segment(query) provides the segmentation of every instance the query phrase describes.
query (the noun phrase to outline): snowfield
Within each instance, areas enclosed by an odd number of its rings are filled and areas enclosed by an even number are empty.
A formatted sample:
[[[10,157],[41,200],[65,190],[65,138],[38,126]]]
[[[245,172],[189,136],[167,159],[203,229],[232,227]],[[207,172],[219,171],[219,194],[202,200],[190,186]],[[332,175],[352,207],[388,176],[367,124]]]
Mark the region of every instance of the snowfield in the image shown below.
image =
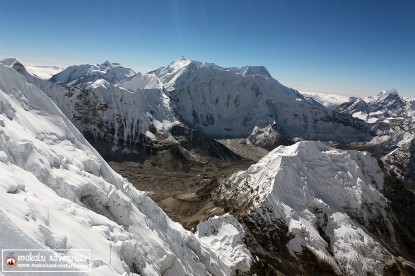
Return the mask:
[[[227,254],[219,248],[211,247],[204,239],[204,233],[195,235],[185,230],[177,223],[172,222],[160,208],[143,192],[138,191],[126,180],[112,170],[50,99],[34,85],[28,83],[25,78],[12,68],[0,64],[0,233],[0,242],[3,248],[45,249],[49,250],[64,249],[64,255],[72,256],[71,249],[91,249],[92,254],[90,275],[112,275],[137,272],[142,275],[230,275],[237,269],[244,271],[249,270],[249,254],[238,241],[228,247],[238,246],[236,250],[241,258],[237,259],[227,256],[222,262],[222,256]],[[238,226],[234,220],[220,222],[220,227],[233,230],[206,233],[213,240],[217,234],[219,241],[228,235],[230,240],[236,235],[234,229]]]

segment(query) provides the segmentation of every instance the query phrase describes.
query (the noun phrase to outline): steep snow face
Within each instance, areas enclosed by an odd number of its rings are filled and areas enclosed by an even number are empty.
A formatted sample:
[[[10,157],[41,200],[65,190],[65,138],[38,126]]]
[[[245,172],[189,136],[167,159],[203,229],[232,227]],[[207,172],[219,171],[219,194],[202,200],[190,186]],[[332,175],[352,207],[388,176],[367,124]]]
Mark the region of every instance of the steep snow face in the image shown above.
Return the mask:
[[[215,138],[246,138],[257,129],[263,129],[271,125],[276,133],[265,137],[281,137],[289,140],[304,139],[313,139],[328,140],[343,143],[370,140],[378,129],[350,116],[331,112],[318,103],[305,98],[295,90],[285,87],[275,80],[263,66],[247,66],[240,68],[223,68],[213,64],[186,60],[185,58],[180,58],[168,66],[146,74],[139,74],[120,82],[114,87],[100,72],[85,65],[71,67],[60,74],[69,75],[68,71],[75,72],[70,79],[86,81],[81,87],[59,88],[38,80],[26,72],[23,65],[19,69],[16,62],[13,67],[21,73],[32,83],[36,85],[48,94],[81,131],[86,131],[96,137],[108,137],[110,132],[116,143],[121,140],[125,143],[137,143],[143,134],[150,138],[149,126],[154,125],[164,133],[168,130],[168,126],[177,122],[174,118],[176,114],[185,122],[203,133]],[[100,66],[115,68],[119,67],[107,62]],[[261,141],[261,144],[271,145],[274,141]]]
[[[162,89],[163,85],[161,81],[153,74],[145,74],[137,73],[137,74],[133,76],[126,80],[122,81],[121,82],[117,84],[117,86],[130,90],[136,90],[137,88],[142,89]]]
[[[366,152],[334,150],[319,142],[299,142],[291,146],[281,146],[273,150],[256,164],[252,165],[248,170],[236,173],[219,188],[219,197],[228,200],[228,204],[237,210],[244,210],[250,221],[254,221],[262,233],[269,238],[270,246],[281,246],[273,241],[277,238],[272,230],[278,229],[281,224],[288,226],[288,233],[284,232],[277,234],[286,237],[291,237],[285,247],[292,256],[299,258],[306,249],[315,255],[318,260],[329,264],[335,273],[339,274],[343,271],[353,275],[360,275],[369,272],[382,275],[384,247],[369,234],[366,227],[374,220],[388,221],[385,212],[386,200],[379,191],[383,189],[383,174],[376,161]]]
[[[231,215],[228,214],[220,217],[216,216],[198,224],[195,235],[199,237],[202,244],[218,253],[218,255],[223,262],[231,269],[227,272],[230,274],[238,268],[240,272],[248,272],[250,269],[252,258],[251,254],[246,247],[244,243],[246,236],[243,226]]]
[[[34,85],[28,83],[24,77],[10,67],[0,65],[0,233],[0,242],[3,248],[45,249],[51,252],[57,249],[64,249],[64,255],[74,256],[74,249],[90,249],[92,253],[91,266],[91,275],[105,275],[137,273],[144,275],[203,275],[208,274],[227,275],[247,266],[240,267],[237,262],[224,262],[209,248],[199,241],[204,235],[197,237],[169,219],[166,215],[145,193],[137,191],[129,182],[113,171],[48,97]],[[232,231],[230,237],[236,234]]]
[[[161,134],[165,134],[170,127],[179,123],[176,119],[170,106],[170,100],[161,89],[144,89],[136,88],[132,91],[119,87],[113,85],[103,79],[99,79],[81,88],[60,86],[38,78],[29,74],[21,63],[15,60],[8,60],[2,62],[11,66],[26,78],[28,82],[34,84],[51,98],[78,129],[85,134],[92,136],[96,139],[103,139],[118,145],[132,146],[143,139],[151,139],[155,136],[149,130],[152,128]]]
[[[67,68],[61,72],[53,76],[50,81],[57,84],[78,85],[88,83],[90,83],[99,79],[104,79],[110,83],[114,84],[132,77],[135,73],[132,69],[123,67],[117,63],[111,63],[108,61],[103,62],[105,63],[94,65],[87,64],[83,65],[77,65],[71,66]]]
[[[240,68],[239,73],[243,76],[255,75],[259,75],[263,76],[267,78],[272,78],[270,74],[267,69],[263,66],[245,66]]]
[[[397,137],[395,143],[397,144],[397,148],[389,153],[380,159],[401,179],[408,180],[415,184],[415,134],[404,133]]]
[[[115,144],[121,139],[125,144],[133,144],[139,142],[140,134],[148,136],[151,140],[155,134],[148,133],[151,127],[161,134],[166,134],[171,127],[179,123],[176,119],[170,106],[170,100],[161,89],[142,89],[138,88],[131,92],[125,89],[114,86],[103,80],[98,80],[87,87],[90,90],[84,95],[84,99],[81,98],[82,110],[87,111],[87,108],[91,106],[88,102],[92,100],[97,106],[101,106],[101,111],[97,110],[99,119],[104,122],[106,128],[96,129],[96,136],[102,136],[109,132],[113,132]],[[89,113],[92,120],[94,115]]]
[[[349,116],[338,115],[329,111],[319,104],[307,101],[302,95],[295,90],[285,87],[271,77],[264,67],[223,68],[213,64],[191,61],[181,58],[168,66],[157,70],[153,72],[164,84],[167,93],[172,100],[178,113],[182,119],[193,127],[216,138],[237,138],[250,136],[255,127],[263,128],[271,124],[276,124],[279,133],[289,139],[311,139],[332,140],[346,142],[370,139],[369,131],[370,126]]]
[[[388,141],[382,144],[377,150],[377,155],[381,156],[381,160],[385,166],[391,173],[395,175],[400,179],[411,183],[415,183],[415,120],[412,120],[411,123],[412,127],[402,132],[398,132]]]
[[[383,109],[393,110],[398,108],[402,106],[404,103],[403,99],[399,96],[398,92],[394,89],[390,90],[385,90],[378,94],[377,96],[373,97],[368,97],[367,100],[371,100],[368,102],[378,110]]]

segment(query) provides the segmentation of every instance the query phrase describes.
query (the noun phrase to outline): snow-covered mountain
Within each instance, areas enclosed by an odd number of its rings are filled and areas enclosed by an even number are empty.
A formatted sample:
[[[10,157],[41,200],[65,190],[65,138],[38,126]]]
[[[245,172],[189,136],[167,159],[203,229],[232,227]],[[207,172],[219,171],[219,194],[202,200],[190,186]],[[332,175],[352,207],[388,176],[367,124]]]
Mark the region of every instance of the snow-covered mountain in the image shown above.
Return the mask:
[[[230,217],[208,220],[196,235],[185,230],[177,223],[172,222],[160,208],[143,192],[138,191],[125,179],[114,172],[46,94],[30,83],[14,69],[0,64],[0,230],[0,242],[3,248],[18,249],[42,249],[52,252],[62,248],[64,256],[74,256],[74,249],[90,249],[92,254],[90,261],[91,275],[109,275],[137,273],[141,275],[228,275],[250,270],[251,256],[242,243],[244,235],[238,222]],[[228,251],[210,245],[215,238],[223,240],[230,239],[232,243],[226,244]],[[233,229],[232,232],[222,231],[210,232],[205,229]]]
[[[57,84],[77,85],[91,83],[99,79],[103,79],[107,81],[112,84],[114,84],[127,79],[136,74],[132,69],[123,67],[117,63],[112,63],[106,60],[103,64],[90,65],[90,64],[70,66],[61,72],[51,77],[50,81]]]
[[[380,275],[389,270],[393,258],[390,250],[397,246],[392,217],[388,212],[388,201],[382,194],[384,182],[383,174],[375,159],[366,152],[335,150],[319,142],[297,142],[291,146],[279,146],[247,170],[236,173],[226,182],[221,185],[217,193],[218,200],[222,200],[235,215],[246,224],[262,249],[255,248],[260,255],[265,255],[260,251],[265,249],[272,263],[284,273],[293,274],[310,274],[314,273],[360,275],[371,273]]]
[[[171,131],[173,127],[186,125],[198,131],[200,135],[206,135],[215,138],[247,138],[254,144],[270,150],[279,145],[305,139],[331,141],[338,144],[371,141],[373,146],[406,131],[397,129],[403,124],[395,123],[404,118],[406,126],[412,124],[414,105],[412,100],[403,100],[393,91],[369,99],[353,99],[342,105],[335,111],[328,110],[320,104],[304,97],[296,91],[282,85],[270,76],[264,67],[223,68],[213,64],[193,61],[180,58],[168,66],[146,74],[136,74],[113,85],[104,79],[105,75],[95,75],[96,80],[77,86],[66,86],[56,85],[29,74],[21,63],[13,59],[3,61],[25,76],[27,80],[49,95],[63,112],[99,151],[107,157],[112,156],[116,158],[125,153],[144,154],[172,148],[180,144]],[[358,112],[370,110],[368,117],[374,114],[398,114],[395,120],[379,120],[379,116],[374,120],[370,119],[368,123],[352,117]],[[396,148],[394,142],[384,146],[377,156],[382,158]],[[401,165],[410,163],[410,158],[404,158],[405,162],[396,163],[400,171],[409,171]],[[200,143],[180,149],[186,151],[195,146],[203,149]],[[220,144],[212,145],[216,142],[211,139],[212,148],[221,148]],[[397,162],[387,161],[388,169]],[[202,141],[187,136],[188,141]],[[226,148],[222,148],[218,151],[225,152]],[[207,141],[208,137],[201,139]]]
[[[201,222],[193,235],[174,223],[143,193],[138,191],[127,181],[111,170],[81,133],[101,152],[130,152],[141,158],[173,149],[172,155],[200,161],[196,153],[224,158],[238,158],[223,145],[210,138],[242,138],[269,150],[279,145],[307,139],[332,141],[337,144],[360,142],[357,146],[365,146],[364,142],[384,142],[374,150],[388,170],[406,179],[413,174],[414,142],[413,101],[402,99],[404,108],[393,93],[363,101],[351,109],[332,111],[316,101],[280,84],[261,66],[230,68],[180,58],[167,66],[146,74],[124,74],[121,80],[106,80],[108,71],[81,65],[54,79],[66,79],[61,85],[40,79],[27,72],[24,66],[15,59],[4,60],[0,66],[0,185],[3,189],[0,230],[4,233],[18,233],[17,237],[9,235],[0,238],[2,244],[33,248],[63,249],[89,248],[93,250],[92,272],[98,275],[135,272],[145,275],[207,275],[230,275],[255,269],[250,265],[266,264],[285,274],[325,273],[330,274],[356,274],[411,269],[412,264],[404,265],[405,259],[390,254],[406,256],[404,237],[410,239],[412,231],[403,230],[396,236],[396,218],[383,194],[384,176],[375,159],[366,152],[335,150],[319,142],[301,142],[276,148],[249,169],[235,174],[216,191],[215,200],[232,213]],[[405,110],[398,116],[367,123],[353,116],[356,109],[363,110]],[[119,66],[107,63],[104,67]]]
[[[115,86],[103,79],[99,79],[89,84],[84,84],[80,87],[57,85],[45,80],[40,79],[28,73],[23,65],[13,58],[2,62],[12,67],[26,78],[28,82],[35,85],[51,98],[71,121],[106,159],[143,159],[150,158],[161,152],[168,155],[172,152],[176,153],[172,160],[167,165],[171,167],[180,167],[185,170],[190,164],[199,163],[201,159],[200,155],[210,158],[231,160],[239,157],[218,142],[199,132],[189,129],[181,124],[177,119],[169,99],[162,89],[155,88],[128,90],[119,86]]]
[[[250,140],[271,149],[285,141],[291,141],[299,139],[318,139],[346,143],[370,140],[379,130],[377,126],[368,124],[347,115],[332,112],[319,104],[308,101],[298,92],[282,85],[272,78],[264,67],[221,68],[217,65],[192,61],[182,58],[165,67],[144,75],[137,74],[114,85],[107,81],[104,74],[88,74],[90,67],[84,66],[73,66],[52,78],[56,80],[67,74],[71,68],[82,68],[87,71],[75,70],[78,80],[95,79],[76,87],[76,81],[69,87],[57,86],[36,78],[26,72],[25,68],[18,61],[13,64],[14,68],[24,75],[27,79],[51,97],[69,119],[90,139],[99,139],[112,143],[117,147],[140,147],[144,143],[168,139],[170,128],[182,122],[199,131],[213,138],[245,138],[252,136]],[[270,135],[257,135],[265,131]]]
[[[390,125],[389,135],[389,139],[386,140],[374,150],[374,154],[381,159],[388,171],[396,175],[403,180],[415,183],[415,145],[415,99],[409,98],[403,99],[394,88],[391,90],[384,90],[377,95],[364,98],[354,98],[338,107],[336,111],[354,116],[368,122],[382,122]]]
[[[415,117],[415,99],[403,99],[394,88],[393,90],[384,90],[377,95],[364,98],[353,98],[337,107],[336,111],[344,113],[351,114],[355,117],[369,122],[384,121],[388,121],[389,118],[395,119],[399,117]]]
[[[213,64],[188,60],[181,58],[167,66],[152,72],[163,82],[166,92],[174,104],[174,108],[181,119],[192,127],[201,131],[215,138],[235,138],[248,137],[257,128],[265,128],[272,125],[279,134],[289,140],[308,139],[329,140],[344,143],[370,140],[376,132],[375,126],[367,124],[357,119],[330,111],[317,102],[308,101],[297,91],[284,86],[270,76],[267,70],[261,66],[248,66],[240,68],[223,68]]]
[[[132,145],[137,143],[143,139],[151,139],[155,136],[148,130],[152,127],[162,134],[173,125],[178,124],[170,107],[169,98],[159,89],[138,89],[132,91],[119,87],[113,85],[104,79],[104,75],[99,76],[95,75],[98,79],[80,87],[73,86],[69,87],[54,84],[48,81],[37,78],[28,73],[25,68],[21,63],[14,59],[2,61],[2,63],[12,67],[25,77],[29,83],[33,84],[49,96],[84,135],[97,139],[106,140],[116,146],[120,143],[124,145]]]
[[[125,97],[130,100],[120,105],[127,105],[128,113],[133,115],[137,113],[133,106],[143,103],[144,107],[138,112],[142,115],[144,109],[152,118],[154,110],[149,110],[160,106],[169,112],[161,114],[156,120],[160,121],[162,116],[166,116],[166,121],[171,122],[173,117],[193,128],[213,138],[246,138],[258,130],[273,129],[274,135],[289,141],[307,139],[333,141],[337,143],[348,143],[371,140],[373,136],[385,132],[377,125],[365,123],[348,115],[337,113],[327,109],[319,103],[303,97],[299,92],[284,86],[270,76],[265,67],[261,66],[247,66],[240,68],[223,68],[214,64],[187,60],[182,57],[167,66],[146,74],[136,74],[113,85],[103,74],[89,74],[90,67],[84,65],[78,66],[72,66],[50,79],[57,83],[71,83],[74,89],[81,79],[88,82],[83,84],[81,88],[93,92],[91,96],[100,98],[102,93],[110,95],[119,95],[127,93],[131,95],[144,94],[155,94],[151,100],[143,99],[133,102],[130,95]],[[137,133],[131,133],[131,128],[127,124],[125,128],[129,133],[129,137],[138,137]],[[259,144],[266,144],[273,148],[279,144],[273,144],[269,141],[258,141]],[[68,100],[55,99],[63,111],[69,109],[59,104]],[[88,113],[91,104],[80,103],[78,107],[84,106]],[[144,126],[139,134],[147,133],[148,128]],[[107,99],[100,104],[115,102]],[[76,72],[75,77],[69,77],[72,71]],[[110,106],[108,109],[115,110],[119,107]],[[130,121],[130,126],[135,124],[134,120]],[[64,75],[66,80],[61,81]],[[115,111],[122,114],[126,112]],[[107,128],[112,132],[112,127]],[[70,114],[64,113],[70,118]]]
[[[412,129],[395,135],[388,141],[380,146],[375,153],[376,155],[381,156],[381,160],[385,166],[391,173],[392,175],[396,175],[399,179],[409,182],[408,184],[412,186],[413,190],[415,186],[415,123],[414,121]]]
[[[115,85],[117,86],[134,91],[138,88],[141,89],[147,89],[156,88],[161,89],[163,88],[163,84],[160,79],[157,78],[155,74],[150,73],[146,74],[137,73],[137,74],[127,79],[122,81]]]

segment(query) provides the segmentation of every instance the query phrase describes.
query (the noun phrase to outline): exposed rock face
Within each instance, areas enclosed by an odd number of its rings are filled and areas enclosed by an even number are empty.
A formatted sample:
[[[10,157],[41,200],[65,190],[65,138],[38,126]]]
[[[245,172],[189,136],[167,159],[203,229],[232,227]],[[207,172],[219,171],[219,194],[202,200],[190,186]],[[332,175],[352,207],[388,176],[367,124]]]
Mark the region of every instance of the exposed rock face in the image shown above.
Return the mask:
[[[270,151],[280,145],[287,145],[291,143],[281,135],[278,132],[275,125],[270,125],[266,127],[261,129],[261,128],[256,127],[248,138],[249,141],[253,144],[260,147]]]
[[[415,190],[415,133],[405,132],[390,140],[394,140],[386,143],[379,148],[377,154],[383,151],[388,151],[390,152],[380,158],[383,163],[385,167],[389,170],[391,174],[396,176],[402,180],[406,181],[410,185],[412,190]]]

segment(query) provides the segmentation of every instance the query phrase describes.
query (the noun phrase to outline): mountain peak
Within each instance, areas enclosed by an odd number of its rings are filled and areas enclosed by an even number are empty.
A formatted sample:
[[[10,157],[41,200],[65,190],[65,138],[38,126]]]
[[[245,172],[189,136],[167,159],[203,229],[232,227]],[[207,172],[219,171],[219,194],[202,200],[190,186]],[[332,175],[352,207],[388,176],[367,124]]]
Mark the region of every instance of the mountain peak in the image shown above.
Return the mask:
[[[11,66],[15,63],[21,63],[15,58],[7,58],[2,60],[1,59],[0,63],[5,65],[7,66]]]
[[[390,90],[384,90],[379,93],[371,102],[372,105],[377,106],[384,106],[384,107],[388,106],[392,106],[396,107],[404,103],[403,102],[403,101],[396,89],[392,89]]]
[[[51,82],[59,84],[63,84],[76,85],[84,83],[91,83],[100,78],[104,79],[113,84],[123,81],[136,74],[132,69],[123,67],[118,63],[112,63],[107,60],[101,64],[92,65],[88,64],[80,65],[74,65],[67,68],[61,72],[53,76],[50,80]]]
[[[167,68],[169,68],[174,71],[186,66],[193,62],[191,61],[193,60],[189,60],[184,57],[185,56],[180,56],[180,57],[172,62]]]
[[[28,73],[24,65],[15,58],[7,58],[1,61],[0,62],[0,63],[6,66],[11,67],[17,71],[21,74],[28,74]]]
[[[178,61],[186,61],[186,60],[185,56],[182,55],[180,56],[175,60]]]
[[[105,61],[100,65],[106,66],[109,66],[113,64],[109,61],[107,60]]]
[[[111,62],[107,60],[101,64],[101,66],[110,67],[110,68],[117,67],[122,67],[120,63],[116,62]]]
[[[252,75],[260,75],[264,76],[268,78],[271,78],[271,76],[268,70],[263,66],[243,66],[242,68],[241,66],[240,72],[243,76]]]
[[[384,90],[379,93],[378,95],[390,96],[389,95],[399,96],[398,91],[394,88],[393,88],[389,90]]]

